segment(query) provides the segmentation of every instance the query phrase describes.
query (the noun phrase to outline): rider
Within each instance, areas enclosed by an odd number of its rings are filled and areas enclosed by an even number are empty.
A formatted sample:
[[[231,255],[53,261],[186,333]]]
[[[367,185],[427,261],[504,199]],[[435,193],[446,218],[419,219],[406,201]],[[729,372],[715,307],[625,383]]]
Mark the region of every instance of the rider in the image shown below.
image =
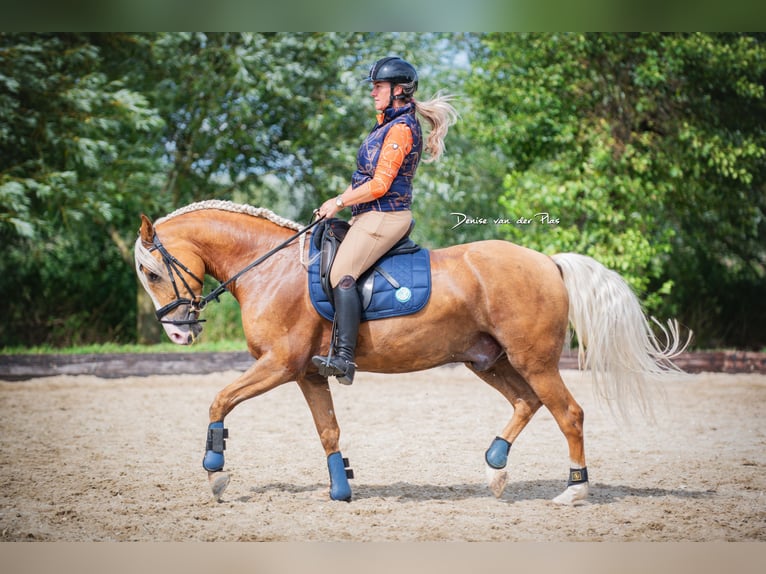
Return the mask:
[[[424,146],[430,157],[426,162],[438,160],[444,150],[444,137],[457,118],[457,113],[450,103],[452,96],[439,94],[425,103],[413,98],[418,86],[418,76],[414,66],[399,57],[387,57],[374,62],[365,81],[373,83],[371,93],[377,113],[377,123],[361,145],[357,157],[357,167],[350,184],[343,193],[324,202],[318,209],[318,217],[332,218],[345,207],[351,207],[352,215],[350,228],[336,255],[330,274],[336,316],[337,338],[332,356],[316,356],[311,359],[323,377],[335,376],[341,384],[352,385],[356,367],[354,361],[361,310],[356,280],[395,244],[408,233],[412,224],[411,204],[412,198],[412,183]],[[425,145],[422,139],[421,127],[416,114],[427,120],[431,129]]]

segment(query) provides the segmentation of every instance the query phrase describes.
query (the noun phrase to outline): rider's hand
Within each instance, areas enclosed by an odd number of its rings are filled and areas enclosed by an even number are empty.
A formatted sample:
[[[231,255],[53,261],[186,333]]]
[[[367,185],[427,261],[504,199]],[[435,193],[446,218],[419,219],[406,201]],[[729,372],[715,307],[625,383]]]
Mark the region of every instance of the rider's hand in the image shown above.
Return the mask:
[[[332,198],[327,200],[321,205],[317,211],[319,217],[331,218],[335,216],[342,208],[336,204],[336,198]]]

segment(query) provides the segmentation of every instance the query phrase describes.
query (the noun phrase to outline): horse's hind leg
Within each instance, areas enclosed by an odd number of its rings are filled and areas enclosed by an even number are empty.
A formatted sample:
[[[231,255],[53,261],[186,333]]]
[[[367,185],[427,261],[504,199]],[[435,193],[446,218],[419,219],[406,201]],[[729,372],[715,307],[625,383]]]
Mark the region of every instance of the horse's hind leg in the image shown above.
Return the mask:
[[[542,403],[526,382],[510,364],[506,359],[502,358],[489,369],[481,371],[476,370],[470,363],[466,364],[474,373],[502,394],[513,407],[513,415],[500,434],[494,439],[485,455],[488,485],[495,496],[499,498],[502,494],[507,483],[507,458],[512,444],[522,431],[540,407]]]
[[[570,458],[570,471],[568,484],[566,490],[552,500],[560,504],[574,505],[584,500],[588,494],[588,477],[584,451],[583,423],[584,413],[565,385],[556,366],[545,371],[527,376],[527,381],[534,392],[551,413],[567,440]]]
[[[339,447],[340,430],[334,411],[333,402],[329,384],[327,379],[314,374],[298,379],[298,384],[302,391],[309,407],[326,456],[330,478],[330,499],[350,502],[352,494],[348,479],[353,477],[353,472],[348,468],[348,462],[341,454]]]

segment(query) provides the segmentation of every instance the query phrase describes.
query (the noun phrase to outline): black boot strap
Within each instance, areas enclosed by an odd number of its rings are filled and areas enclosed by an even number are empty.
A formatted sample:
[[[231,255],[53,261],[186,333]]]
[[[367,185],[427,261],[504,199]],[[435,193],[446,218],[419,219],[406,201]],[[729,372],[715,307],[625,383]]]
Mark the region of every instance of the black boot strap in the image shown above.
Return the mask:
[[[570,469],[568,484],[569,487],[575,484],[588,483],[588,474],[587,469],[588,468],[584,467],[580,469]]]

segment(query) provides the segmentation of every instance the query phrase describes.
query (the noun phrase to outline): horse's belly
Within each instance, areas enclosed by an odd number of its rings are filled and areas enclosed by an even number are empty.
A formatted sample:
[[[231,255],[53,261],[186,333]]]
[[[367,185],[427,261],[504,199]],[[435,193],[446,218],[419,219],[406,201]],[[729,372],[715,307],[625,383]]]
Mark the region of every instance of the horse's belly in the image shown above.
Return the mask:
[[[488,369],[506,353],[494,337],[486,333],[463,331],[455,325],[451,328],[434,330],[425,325],[409,329],[397,330],[399,336],[396,343],[377,337],[374,330],[369,340],[365,338],[357,353],[357,362],[360,370],[385,373],[408,372],[427,369],[451,363],[471,363],[473,368],[480,372]]]

